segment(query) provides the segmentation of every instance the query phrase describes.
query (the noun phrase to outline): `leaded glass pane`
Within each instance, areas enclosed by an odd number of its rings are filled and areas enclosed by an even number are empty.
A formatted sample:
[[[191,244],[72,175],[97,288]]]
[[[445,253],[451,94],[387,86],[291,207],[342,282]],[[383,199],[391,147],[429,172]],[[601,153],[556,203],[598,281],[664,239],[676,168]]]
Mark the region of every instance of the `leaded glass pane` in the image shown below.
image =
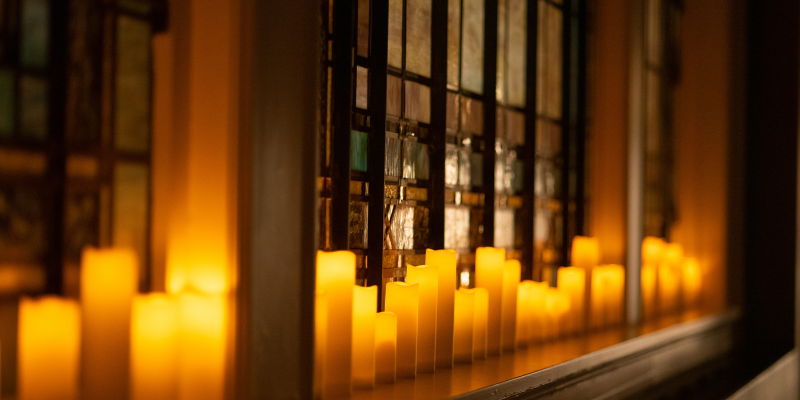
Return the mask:
[[[141,265],[146,267],[148,256],[148,235],[149,201],[150,196],[149,189],[149,169],[148,165],[123,162],[119,162],[114,168],[113,195],[113,203],[112,242],[114,246],[131,248],[137,255]],[[147,276],[146,271],[140,271],[140,276]]]
[[[448,1],[448,53],[447,58],[448,62],[447,67],[447,85],[454,87],[458,87],[459,83],[460,54],[461,26],[461,1]]]
[[[385,170],[385,175],[393,177],[399,177],[401,170],[401,156],[400,152],[401,148],[401,141],[395,133],[387,133],[385,148],[386,153]]]
[[[43,141],[47,136],[48,132],[48,86],[47,81],[43,79],[25,75],[21,77],[19,85],[20,85],[20,132],[23,137],[39,141]]]
[[[508,35],[507,44],[508,50],[507,54],[506,87],[508,104],[519,107],[525,107],[526,103],[526,68],[527,46],[527,0],[508,0]]]
[[[365,110],[368,109],[368,69],[357,65],[356,70],[356,94],[355,103],[356,107],[360,108]]]
[[[401,78],[391,75],[387,75],[387,102],[386,109],[387,115],[395,116],[399,117],[401,114],[401,94],[402,82]]]
[[[115,145],[117,149],[138,152],[146,152],[150,145],[150,76],[151,70],[150,41],[151,35],[149,22],[121,15],[117,20],[117,54],[115,88]]]
[[[405,105],[404,116],[408,119],[426,123],[430,123],[430,87],[410,81],[405,81]]]
[[[462,52],[461,75],[461,86],[465,89],[478,94],[483,94],[483,68],[484,46],[484,0],[463,0],[462,27]]]
[[[497,43],[497,54],[496,87],[496,98],[499,102],[504,104],[506,101],[506,88],[507,84],[506,77],[506,70],[507,22],[507,7],[506,9],[507,0],[498,0]]]
[[[403,23],[403,0],[389,0],[388,37],[388,65],[400,68],[402,67],[402,45]]]
[[[353,130],[351,133],[351,169],[356,171],[367,172],[368,168],[368,161],[367,154],[368,150],[367,133]]]
[[[494,246],[498,248],[504,248],[508,250],[513,249],[514,243],[514,210],[509,208],[500,208],[495,210]]]
[[[431,19],[432,7],[431,0],[406,0],[407,7],[406,26],[406,69],[411,72],[430,78],[431,60]]]
[[[7,70],[0,70],[0,137],[10,137],[14,131],[14,112],[15,114],[14,101],[15,97],[14,93],[14,76],[12,72]]]
[[[547,34],[546,65],[547,70],[546,81],[546,115],[551,118],[560,120],[562,112],[562,76],[563,54],[562,47],[563,29],[562,14],[561,10],[552,5],[547,5]]]
[[[363,249],[367,248],[367,242],[368,202],[364,201],[350,201],[349,226],[349,244],[351,248],[359,249]]]
[[[97,193],[88,192],[90,193],[75,193],[66,196],[64,235],[65,256],[68,260],[72,260],[76,261],[80,259],[82,249],[86,246],[99,246],[99,201]]]
[[[364,57],[368,57],[369,53],[370,10],[370,0],[358,0],[358,8],[357,21],[358,25],[357,32],[357,55]]]
[[[48,0],[22,0],[20,36],[20,62],[23,66],[43,69],[48,65],[49,42],[50,12]]]
[[[458,156],[459,156],[458,150],[456,146],[452,144],[446,144],[445,165],[445,183],[448,185],[453,185],[453,186],[458,184],[459,172]]]

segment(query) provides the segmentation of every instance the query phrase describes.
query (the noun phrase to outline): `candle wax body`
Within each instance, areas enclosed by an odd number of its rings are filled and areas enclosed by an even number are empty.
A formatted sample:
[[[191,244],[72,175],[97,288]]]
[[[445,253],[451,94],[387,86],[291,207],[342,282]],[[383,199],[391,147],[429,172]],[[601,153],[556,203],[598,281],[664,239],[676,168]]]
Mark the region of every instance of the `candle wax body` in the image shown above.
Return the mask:
[[[604,327],[607,319],[606,312],[608,305],[608,284],[605,267],[599,266],[593,269],[591,274],[590,315],[590,327],[595,329]]]
[[[660,313],[667,314],[675,312],[677,308],[677,299],[680,282],[679,270],[667,263],[662,261],[658,269],[658,282],[657,287],[658,309]]]
[[[593,237],[575,236],[573,239],[571,251],[571,265],[580,268],[588,270],[597,265],[600,260],[600,256],[599,243],[597,239]]]
[[[488,334],[489,312],[489,298],[488,291],[484,288],[474,288],[474,315],[473,350],[475,359],[486,359],[488,352]]]
[[[369,388],[375,387],[375,347],[363,344],[375,343],[377,296],[377,286],[363,287],[353,285],[353,319],[352,342],[352,378],[354,387]]]
[[[19,306],[18,342],[17,368],[18,380],[17,388],[19,400],[34,400],[45,399],[74,400],[78,399],[78,378],[80,351],[80,308],[76,301],[48,295],[37,300],[22,297]]]
[[[642,265],[649,264],[657,265],[661,260],[662,255],[666,246],[666,242],[660,238],[650,236],[643,238],[642,247]]]
[[[396,315],[390,312],[382,312],[377,314],[376,320],[375,337],[375,350],[376,380],[380,383],[394,383],[396,379],[396,355],[397,333],[397,319]]]
[[[454,347],[455,361],[459,363],[472,363],[473,359],[474,336],[473,335],[475,327],[475,294],[473,289],[460,288],[455,293],[455,300],[454,341]]]
[[[516,317],[516,339],[517,347],[526,347],[532,341],[533,327],[533,316],[532,295],[533,281],[526,280],[519,283],[518,287]]]
[[[181,324],[179,386],[179,398],[183,400],[222,400],[224,393],[225,352],[226,334],[226,307],[224,295],[210,295],[194,293],[182,293],[178,299]]]
[[[417,354],[417,372],[435,372],[436,338],[437,304],[438,298],[438,268],[434,266],[415,266],[407,265],[406,284],[419,284],[419,312]]]
[[[386,311],[394,313],[397,317],[397,378],[412,378],[416,377],[418,324],[419,306],[419,284],[410,285],[400,282],[389,282],[386,286]]]
[[[652,319],[656,314],[656,300],[657,268],[652,264],[643,264],[641,271],[641,287],[642,297],[643,315],[645,319]]]
[[[569,294],[563,291],[559,288],[548,288],[545,297],[545,308],[547,316],[546,320],[546,338],[550,339],[553,338],[558,337],[561,332],[562,321],[565,315],[571,309],[571,302]]]
[[[323,393],[333,396],[343,394],[350,393],[352,368],[351,363],[353,292],[352,288],[355,281],[355,255],[348,251],[326,252],[320,251],[317,254],[317,275],[316,290],[325,292],[327,299],[327,316],[325,354]]]
[[[504,272],[505,250],[486,247],[481,247],[476,250],[476,269],[475,286],[486,289],[489,298],[488,309],[488,334],[487,343],[489,355],[499,355],[501,351],[502,313],[503,280]]]
[[[83,251],[81,274],[82,338],[82,399],[89,400],[124,399],[129,396],[131,311],[133,297],[138,285],[138,268],[135,254],[129,249],[96,249],[88,248]]]
[[[327,324],[328,317],[327,306],[327,295],[323,292],[317,291],[315,294],[315,345],[314,386],[314,394],[315,398],[321,398],[323,391],[325,358],[326,352]]]
[[[623,266],[619,265],[609,265],[605,267],[608,285],[609,297],[607,314],[608,318],[607,322],[612,325],[621,324],[623,320],[624,306],[625,276],[625,271]]]
[[[532,342],[541,341],[545,339],[547,315],[546,310],[546,297],[547,293],[550,288],[547,282],[533,282],[530,286],[530,304],[532,323],[532,330],[530,334],[530,338]]]
[[[521,266],[518,260],[506,260],[504,264],[502,313],[502,347],[503,351],[513,352],[516,344],[517,304],[518,286],[520,282],[521,274]]]
[[[177,304],[173,297],[164,294],[136,295],[133,303],[131,329],[131,372],[132,400],[167,400],[176,398],[178,391],[178,354],[179,316]]]
[[[569,296],[570,300],[570,308],[564,321],[564,333],[573,333],[582,331],[584,328],[584,312],[586,276],[586,271],[576,267],[564,267],[558,269],[558,288]]]
[[[684,262],[682,275],[683,283],[683,297],[684,307],[688,309],[696,308],[698,306],[702,281],[702,272],[696,260],[692,259],[688,259]]]
[[[455,250],[436,250],[426,249],[426,265],[438,267],[438,291],[436,337],[436,368],[452,368],[453,364],[454,316],[454,296],[456,285],[456,272],[457,260]]]

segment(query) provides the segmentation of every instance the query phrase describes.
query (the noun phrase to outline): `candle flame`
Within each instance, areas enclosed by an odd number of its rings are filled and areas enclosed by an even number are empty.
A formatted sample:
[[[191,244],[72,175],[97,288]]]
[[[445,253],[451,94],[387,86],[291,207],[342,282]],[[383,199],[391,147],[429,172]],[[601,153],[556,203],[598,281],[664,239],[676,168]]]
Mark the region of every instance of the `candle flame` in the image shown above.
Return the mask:
[[[468,271],[462,271],[460,275],[460,287],[468,288],[470,283],[470,275]]]

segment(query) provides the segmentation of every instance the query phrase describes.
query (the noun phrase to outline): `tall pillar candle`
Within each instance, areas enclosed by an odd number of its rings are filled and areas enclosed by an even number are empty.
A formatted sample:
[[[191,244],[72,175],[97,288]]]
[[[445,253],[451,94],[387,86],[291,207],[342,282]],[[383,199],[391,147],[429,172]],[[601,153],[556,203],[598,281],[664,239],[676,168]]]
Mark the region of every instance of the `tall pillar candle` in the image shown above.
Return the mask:
[[[179,400],[221,400],[224,396],[225,354],[226,348],[226,300],[224,294],[213,294],[185,293],[179,295],[178,300],[181,326],[179,380]]]
[[[702,279],[702,272],[696,260],[692,258],[689,258],[684,261],[682,277],[683,285],[683,304],[686,309],[692,309],[697,307],[699,303],[699,299],[701,291]]]
[[[327,252],[319,251],[317,255],[317,280],[316,285],[317,291],[324,291],[327,298],[327,329],[325,362],[324,371],[323,393],[330,395],[337,395],[349,393],[351,386],[351,351],[353,292],[352,286],[355,282],[355,256],[352,252],[346,251]]]
[[[505,250],[487,247],[481,247],[476,250],[476,269],[475,286],[483,288],[487,291],[489,303],[488,304],[488,325],[487,350],[489,355],[499,355],[501,351],[502,313],[502,293],[504,270],[505,254]]]
[[[647,264],[656,265],[660,262],[667,243],[663,239],[651,236],[648,236],[643,239],[641,252],[642,264]]]
[[[454,306],[454,299],[456,284],[456,274],[457,260],[455,250],[436,250],[426,249],[426,265],[438,267],[438,291],[436,337],[436,368],[452,368],[453,364]]]
[[[530,305],[532,313],[532,324],[531,341],[541,341],[545,339],[546,313],[546,294],[550,288],[547,282],[531,282],[530,293]]]
[[[489,296],[488,291],[484,288],[474,288],[475,297],[474,302],[474,329],[473,338],[474,342],[473,346],[474,356],[475,359],[486,359],[488,352],[488,335],[489,313]]]
[[[77,301],[51,296],[47,296],[38,299],[22,298],[19,304],[17,371],[17,393],[19,400],[57,399],[62,400],[77,400],[79,396],[78,383],[80,356],[80,309]]]
[[[571,264],[572,266],[588,270],[600,263],[600,252],[598,238],[581,236],[575,236],[572,241],[571,254]]]
[[[373,388],[375,383],[375,347],[364,344],[375,343],[377,296],[377,286],[363,287],[353,285],[353,319],[352,342],[352,377],[353,387],[364,388]]]
[[[675,312],[677,307],[677,299],[680,282],[679,269],[675,268],[669,263],[662,261],[658,268],[657,298],[659,312],[663,315]]]
[[[533,281],[526,280],[519,283],[517,288],[516,331],[516,339],[517,347],[526,347],[531,343],[533,332],[533,312],[532,299]]]
[[[518,287],[521,277],[521,266],[518,260],[506,260],[504,263],[503,284],[502,313],[502,347],[503,351],[513,352],[516,344],[517,302]]]
[[[603,327],[607,321],[606,311],[609,307],[608,303],[610,294],[607,286],[609,282],[607,278],[607,272],[604,266],[598,266],[593,269],[591,276],[590,307],[590,312],[589,317],[590,327],[594,329]]]
[[[176,399],[178,392],[178,381],[179,361],[178,354],[179,316],[177,304],[173,297],[163,294],[154,293],[149,295],[139,295],[134,298],[132,311],[131,332],[131,372],[132,400],[167,400]]]
[[[87,248],[82,254],[81,283],[82,328],[82,399],[89,400],[124,399],[129,398],[130,336],[131,308],[133,297],[138,285],[138,268],[135,253],[127,249],[99,249]]]
[[[646,319],[651,319],[657,314],[656,305],[656,296],[657,274],[658,273],[657,264],[651,264],[643,264],[641,271],[641,291],[642,295],[643,317]]]
[[[326,293],[318,290],[315,294],[315,338],[314,345],[315,353],[314,376],[314,397],[318,399],[322,397],[323,393],[324,371],[326,348],[328,311],[327,310],[327,298]]]
[[[546,321],[546,331],[545,336],[549,339],[558,337],[562,332],[561,327],[563,318],[569,311],[571,307],[570,295],[559,288],[548,288],[548,289],[545,295],[545,308],[547,316]]]
[[[573,333],[582,331],[584,327],[584,306],[586,278],[585,270],[575,267],[563,267],[558,269],[557,278],[558,288],[569,296],[570,300],[570,309],[568,312],[563,324],[564,328],[564,333]]]
[[[419,285],[399,282],[388,282],[386,288],[385,311],[394,313],[397,317],[397,378],[416,378],[419,304]]]
[[[407,265],[406,284],[419,284],[419,314],[418,331],[417,354],[417,368],[418,372],[434,372],[436,364],[435,360],[437,343],[436,324],[437,318],[438,286],[438,267],[434,266],[415,266]]]
[[[379,383],[394,383],[396,380],[397,322],[397,318],[395,314],[390,312],[379,312],[376,317],[375,338],[375,363],[376,381]]]
[[[475,316],[475,294],[474,289],[459,288],[455,293],[454,313],[454,354],[455,362],[462,363],[473,363]]]
[[[604,267],[605,269],[606,279],[608,287],[608,292],[607,309],[606,313],[607,317],[607,323],[613,325],[622,323],[624,298],[625,276],[624,266],[618,265],[608,265]]]

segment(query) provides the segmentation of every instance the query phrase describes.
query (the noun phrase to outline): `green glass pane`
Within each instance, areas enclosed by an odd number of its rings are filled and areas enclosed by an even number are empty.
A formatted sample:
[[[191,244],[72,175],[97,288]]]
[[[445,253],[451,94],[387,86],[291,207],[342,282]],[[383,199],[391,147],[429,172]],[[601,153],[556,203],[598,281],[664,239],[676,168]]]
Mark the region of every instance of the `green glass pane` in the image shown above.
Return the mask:
[[[406,119],[413,120],[426,123],[430,123],[430,110],[431,106],[430,99],[430,87],[410,81],[405,81],[405,90],[404,115]]]
[[[20,63],[25,67],[44,68],[48,64],[50,13],[49,4],[48,0],[22,0],[20,36]]]
[[[411,72],[428,77],[430,76],[431,62],[431,19],[432,7],[431,0],[406,0],[407,9],[406,24],[406,69]]]
[[[48,87],[47,82],[43,79],[27,76],[23,76],[20,80],[20,95],[21,121],[20,132],[23,137],[40,141],[44,140],[47,136],[48,116]]]
[[[117,20],[117,49],[115,101],[115,144],[117,149],[138,152],[146,152],[150,145],[150,94],[151,82],[150,47],[151,33],[149,24],[145,21],[125,16],[119,16]]]
[[[99,237],[99,206],[98,195],[95,193],[83,193],[68,195],[66,199],[65,210],[64,238],[65,254],[66,259],[76,261],[80,259],[81,252],[84,247],[90,245],[97,246]]]
[[[462,66],[461,85],[465,89],[478,94],[483,94],[483,68],[484,46],[484,0],[463,0],[462,29]]]
[[[137,254],[141,268],[140,276],[147,276],[144,269],[147,264],[149,203],[149,171],[148,166],[140,164],[120,162],[114,168],[112,219],[112,242],[114,246],[131,248]]]
[[[13,74],[9,71],[4,70],[0,72],[0,137],[9,137],[13,134],[14,124],[14,81]]]
[[[34,190],[3,185],[0,189],[0,260],[24,263],[38,262],[46,248],[44,214],[43,216],[44,202],[41,193]]]
[[[367,172],[368,170],[368,161],[367,156],[368,148],[367,133],[353,130],[351,133],[351,169],[356,171]]]

